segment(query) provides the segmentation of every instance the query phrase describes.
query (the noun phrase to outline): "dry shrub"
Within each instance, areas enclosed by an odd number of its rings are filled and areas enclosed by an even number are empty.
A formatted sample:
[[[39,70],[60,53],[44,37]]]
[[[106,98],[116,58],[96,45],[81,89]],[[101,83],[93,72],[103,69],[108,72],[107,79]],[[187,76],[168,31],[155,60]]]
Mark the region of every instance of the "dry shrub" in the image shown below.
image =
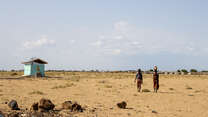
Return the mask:
[[[174,90],[174,88],[169,88],[169,90]]]
[[[197,90],[193,93],[198,93],[202,91],[199,90]]]
[[[15,76],[19,74],[16,73],[12,73],[11,76]]]
[[[105,80],[100,80],[102,81],[98,81],[98,83],[103,83],[103,84],[108,82]]]
[[[152,92],[148,89],[142,89],[142,92]]]
[[[61,85],[52,87],[51,89],[55,89],[64,88],[71,87],[75,85],[74,83],[66,83],[65,85]]]
[[[40,91],[35,91],[28,93],[31,95],[36,94],[40,95],[44,95],[44,93]]]
[[[79,82],[80,80],[80,76],[74,76],[71,78],[69,78],[70,81]]]
[[[105,85],[105,88],[112,88],[112,85]]]
[[[188,86],[186,86],[186,89],[190,90],[194,89],[192,87]]]

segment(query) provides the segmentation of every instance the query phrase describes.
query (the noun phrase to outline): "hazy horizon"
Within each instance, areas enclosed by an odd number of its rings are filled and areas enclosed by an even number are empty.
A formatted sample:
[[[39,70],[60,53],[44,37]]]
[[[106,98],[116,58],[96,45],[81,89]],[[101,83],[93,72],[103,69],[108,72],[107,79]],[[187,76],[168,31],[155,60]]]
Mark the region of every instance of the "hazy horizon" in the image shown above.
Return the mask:
[[[0,54],[0,69],[10,70],[13,69],[23,69],[21,62],[26,61],[32,57],[37,57],[47,61],[46,69],[82,70],[132,70],[140,68],[146,70],[152,69],[154,65],[158,66],[160,70],[164,70],[171,71],[179,69],[187,69],[208,70],[207,60],[208,58],[208,15],[206,11],[208,11],[208,1],[204,0],[197,1],[193,0],[181,0],[169,1],[161,0],[139,1],[135,0],[127,1],[112,0],[98,1],[93,0],[83,1],[79,0],[73,1],[61,0],[63,1],[38,0],[34,1],[21,0],[17,1],[2,1],[0,5]]]

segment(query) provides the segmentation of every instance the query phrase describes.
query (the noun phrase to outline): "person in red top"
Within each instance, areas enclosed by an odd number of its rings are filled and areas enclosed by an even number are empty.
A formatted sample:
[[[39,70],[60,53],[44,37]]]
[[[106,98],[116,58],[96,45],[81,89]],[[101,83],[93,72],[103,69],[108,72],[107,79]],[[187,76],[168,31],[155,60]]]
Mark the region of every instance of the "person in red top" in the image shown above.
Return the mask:
[[[141,85],[143,82],[143,78],[142,74],[141,69],[138,69],[138,71],[135,78],[134,82],[138,81],[137,82],[137,89],[139,93],[141,89]]]
[[[157,68],[157,66],[155,66],[154,68],[153,81],[154,86],[153,84],[154,92],[158,93],[157,92],[159,88],[159,76]]]

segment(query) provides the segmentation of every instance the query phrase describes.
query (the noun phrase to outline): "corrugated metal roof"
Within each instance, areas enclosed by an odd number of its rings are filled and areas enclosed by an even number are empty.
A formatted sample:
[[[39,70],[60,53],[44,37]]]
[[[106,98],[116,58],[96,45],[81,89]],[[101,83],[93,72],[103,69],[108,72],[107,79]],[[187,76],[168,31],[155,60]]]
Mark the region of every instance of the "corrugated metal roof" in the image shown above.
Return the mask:
[[[26,62],[22,62],[22,64],[30,64],[34,62],[41,64],[49,64],[47,62],[39,58],[31,58],[30,60]]]

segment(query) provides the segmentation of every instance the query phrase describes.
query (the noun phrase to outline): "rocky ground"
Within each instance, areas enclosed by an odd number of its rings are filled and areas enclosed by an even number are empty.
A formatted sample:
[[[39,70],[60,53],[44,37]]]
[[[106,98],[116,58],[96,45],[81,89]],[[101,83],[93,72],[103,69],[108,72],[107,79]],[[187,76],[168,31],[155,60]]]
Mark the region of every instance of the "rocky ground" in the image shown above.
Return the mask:
[[[182,76],[176,75],[160,75],[160,88],[158,93],[153,93],[152,82],[152,75],[144,75],[144,83],[142,87],[143,92],[139,93],[136,89],[136,85],[134,82],[134,74],[130,73],[74,73],[72,74],[60,74],[58,75],[50,74],[51,77],[46,79],[34,78],[24,78],[8,77],[4,76],[0,78],[0,109],[1,113],[0,117],[4,115],[14,117],[81,117],[133,117],[137,116],[146,117],[194,117],[198,116],[203,117],[208,117],[208,76],[196,76],[186,75]],[[14,105],[14,103],[9,103],[13,100],[16,101],[18,105],[18,109]],[[40,101],[43,99],[48,99],[51,101]],[[13,110],[9,104],[14,106]],[[46,107],[42,106],[46,103]]]

